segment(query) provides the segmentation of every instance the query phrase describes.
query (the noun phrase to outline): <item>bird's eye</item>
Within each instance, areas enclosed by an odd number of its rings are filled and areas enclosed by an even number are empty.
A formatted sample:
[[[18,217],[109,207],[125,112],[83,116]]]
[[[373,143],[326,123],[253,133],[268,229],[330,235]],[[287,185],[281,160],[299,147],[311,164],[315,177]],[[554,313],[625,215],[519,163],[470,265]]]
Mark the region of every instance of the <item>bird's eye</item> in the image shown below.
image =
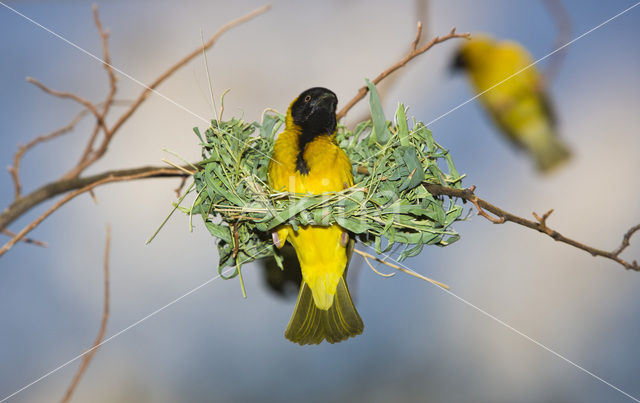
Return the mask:
[[[304,98],[304,102],[307,103],[311,100],[311,96],[309,95],[308,95]]]

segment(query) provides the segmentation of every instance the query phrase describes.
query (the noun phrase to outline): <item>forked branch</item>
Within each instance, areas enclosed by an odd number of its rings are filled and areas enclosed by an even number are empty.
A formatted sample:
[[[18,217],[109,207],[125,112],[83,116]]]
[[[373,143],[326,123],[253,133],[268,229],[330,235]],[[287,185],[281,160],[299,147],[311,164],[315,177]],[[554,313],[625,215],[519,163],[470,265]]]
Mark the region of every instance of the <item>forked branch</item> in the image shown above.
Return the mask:
[[[385,78],[408,63],[417,56],[424,53],[430,49],[435,45],[446,41],[453,38],[462,38],[469,39],[471,34],[465,33],[459,34],[455,32],[455,27],[452,28],[448,34],[441,37],[440,36],[436,36],[423,46],[418,48],[422,33],[422,26],[421,22],[418,22],[416,36],[411,45],[409,53],[393,65],[379,74],[376,78],[372,80],[373,84],[377,84]],[[368,91],[368,87],[363,85],[359,90],[355,97],[350,100],[337,114],[337,119],[339,120],[345,116],[352,107],[365,97]]]
[[[620,255],[629,245],[631,236],[636,232],[640,230],[640,224],[633,227],[626,232],[623,237],[622,244],[616,249],[612,251],[608,251],[592,247],[583,243],[576,241],[561,234],[547,225],[547,219],[554,210],[550,210],[541,217],[535,211],[533,214],[535,221],[529,220],[510,213],[478,197],[474,193],[475,187],[464,189],[457,189],[434,184],[425,184],[426,189],[433,195],[443,195],[460,198],[468,201],[474,204],[478,209],[478,213],[493,222],[512,222],[519,225],[536,230],[547,235],[555,240],[572,246],[585,251],[589,253],[593,256],[598,256],[610,259],[620,264],[629,270],[640,271],[640,267],[635,259],[630,262],[621,258]],[[485,210],[493,214],[498,218],[488,216],[479,212]]]
[[[93,142],[97,134],[93,134],[78,166],[62,179],[43,186],[24,197],[19,197],[4,211],[0,215],[0,230],[5,230],[9,224],[35,206],[60,194],[66,194],[63,198],[43,214],[17,234],[0,249],[0,256],[8,250],[47,217],[71,199],[104,184],[119,181],[126,181],[154,177],[177,177],[184,178],[188,176],[190,167],[143,167],[134,169],[109,171],[89,177],[81,178],[79,174],[104,154],[115,132],[125,123],[156,87],[169,77],[177,70],[201,53],[202,48],[198,48],[173,65],[148,86],[114,124],[110,129],[104,125],[104,118],[115,93],[116,78],[110,65],[107,44],[108,33],[103,28],[97,14],[97,9],[94,9],[94,19],[103,43],[105,68],[109,76],[110,90],[101,111],[87,100],[65,93],[53,91],[34,81],[38,85],[44,90],[57,96],[73,99],[85,106],[97,119],[96,131],[102,128],[105,134],[103,141],[98,149],[93,152]],[[601,256],[615,261],[630,270],[640,271],[637,261],[629,262],[620,258],[620,254],[627,248],[634,233],[640,231],[640,225],[634,226],[625,233],[621,245],[613,251],[606,251],[589,246],[566,237],[548,227],[547,223],[551,210],[541,217],[534,213],[535,222],[512,214],[474,195],[475,187],[464,189],[457,189],[439,185],[426,183],[425,188],[434,195],[444,195],[461,198],[474,204],[478,213],[494,223],[503,223],[509,221],[543,233],[557,240],[588,252],[594,256]],[[469,34],[457,34],[454,27],[447,35],[441,37],[437,36],[421,47],[419,45],[422,32],[421,24],[418,24],[416,37],[411,44],[410,52],[402,59],[381,73],[372,81],[375,85],[417,56],[425,52],[437,44],[453,38],[469,38]],[[270,6],[264,6],[221,27],[204,45],[204,49],[211,47],[220,36],[229,29],[246,21],[268,10]],[[368,90],[364,85],[354,98],[347,103],[338,114],[338,118],[342,118],[356,103],[363,99]],[[20,183],[17,177],[17,165],[13,164],[15,168],[12,172],[17,195],[20,195]],[[47,138],[55,137],[60,135],[53,131]],[[36,144],[47,139],[35,139]]]

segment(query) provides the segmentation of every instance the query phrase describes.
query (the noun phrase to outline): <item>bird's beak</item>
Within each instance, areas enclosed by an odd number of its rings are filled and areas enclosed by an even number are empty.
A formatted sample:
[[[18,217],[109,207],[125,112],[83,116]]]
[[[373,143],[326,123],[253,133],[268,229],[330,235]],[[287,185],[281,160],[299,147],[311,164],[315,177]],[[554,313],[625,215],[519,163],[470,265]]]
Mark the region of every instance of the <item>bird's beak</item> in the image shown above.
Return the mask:
[[[467,65],[461,50],[458,50],[456,53],[449,66],[449,69],[450,73],[454,74],[462,70],[466,69]]]
[[[337,100],[335,96],[327,93],[328,94],[322,94],[315,102],[313,106],[313,110],[322,109],[326,109],[330,111],[334,111],[337,104]]]

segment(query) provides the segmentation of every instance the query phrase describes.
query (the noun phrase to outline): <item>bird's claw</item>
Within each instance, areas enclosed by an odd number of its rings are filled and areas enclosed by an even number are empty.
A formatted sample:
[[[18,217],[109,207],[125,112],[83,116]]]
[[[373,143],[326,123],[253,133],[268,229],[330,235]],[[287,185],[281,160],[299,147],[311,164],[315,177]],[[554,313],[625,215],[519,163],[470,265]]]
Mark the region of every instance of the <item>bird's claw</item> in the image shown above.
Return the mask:
[[[340,243],[342,247],[346,247],[349,241],[349,234],[346,232],[342,232]]]
[[[272,239],[274,244],[277,248],[281,248],[282,247],[281,243],[280,238],[277,232],[273,231],[275,232],[272,232]]]

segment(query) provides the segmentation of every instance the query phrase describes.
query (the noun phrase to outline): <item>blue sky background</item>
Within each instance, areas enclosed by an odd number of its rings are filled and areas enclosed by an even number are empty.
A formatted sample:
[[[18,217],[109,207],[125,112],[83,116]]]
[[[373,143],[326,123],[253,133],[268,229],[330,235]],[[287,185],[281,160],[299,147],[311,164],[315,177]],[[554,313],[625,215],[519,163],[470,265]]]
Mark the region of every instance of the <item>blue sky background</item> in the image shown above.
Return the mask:
[[[263,286],[258,266],[244,269],[249,297],[243,301],[237,281],[216,280],[101,347],[73,398],[79,402],[319,401],[556,402],[624,402],[632,400],[437,288],[401,273],[390,279],[379,278],[357,259],[352,270],[360,273],[351,286],[365,324],[365,334],[342,344],[300,348],[282,337],[295,302],[274,297]],[[168,212],[178,180],[171,179],[108,185],[96,190],[97,205],[86,195],[67,204],[30,234],[51,244],[48,249],[19,244],[0,260],[0,399],[77,355],[91,344],[98,329],[102,306],[102,262],[105,224],[112,224],[111,284],[112,302],[107,336],[115,333],[218,274],[216,245],[201,224],[189,234],[186,218],[176,215],[149,247],[143,244]],[[430,125],[437,140],[451,150],[459,171],[467,173],[465,185],[476,185],[480,196],[524,217],[554,208],[549,224],[564,234],[599,248],[614,249],[627,229],[640,221],[638,182],[640,139],[640,76],[640,6],[572,44],[560,72],[550,90],[561,121],[561,135],[573,150],[572,162],[552,176],[538,176],[529,160],[500,137],[475,101]],[[634,396],[639,396],[640,275],[512,224],[496,226],[476,216],[456,226],[463,239],[447,248],[432,248],[407,261],[407,266],[450,285],[454,293]],[[272,11],[225,34],[208,54],[216,95],[229,88],[224,113],[256,121],[266,106],[284,111],[293,97],[308,87],[322,85],[333,89],[343,103],[350,99],[366,77],[371,78],[403,56],[413,38],[417,18],[414,2],[352,1],[318,2],[274,1]],[[98,62],[0,6],[0,161],[9,166],[17,145],[66,124],[80,110],[73,102],[52,98],[25,81],[29,75],[56,89],[76,92],[97,103],[107,92],[106,76]],[[207,37],[226,22],[263,4],[258,2],[199,2],[99,1],[103,24],[110,28],[113,65],[146,83],[200,44],[200,28]],[[457,26],[459,31],[484,32],[523,43],[537,59],[552,51],[556,29],[541,2],[494,1],[475,2],[433,1],[429,3],[424,40]],[[200,153],[191,128],[203,122],[157,96],[152,96],[116,136],[105,158],[86,173],[160,163],[166,147],[191,160]],[[473,96],[464,77],[450,75],[446,68],[458,43],[452,41],[439,45],[403,68],[383,100],[389,115],[401,101],[417,119],[429,122]],[[7,4],[91,52],[101,54],[100,43],[92,21],[90,1],[16,1]],[[26,154],[21,173],[26,192],[58,177],[76,163],[92,125],[86,119],[71,134]],[[199,115],[209,117],[208,87],[201,58],[179,71],[157,90]],[[630,1],[565,1],[576,37],[634,4]],[[72,364],[12,398],[12,403],[59,400],[78,366]],[[0,176],[0,206],[7,206],[14,197],[9,174]],[[142,88],[122,76],[117,99],[133,99]],[[45,210],[42,205],[10,226],[17,231]],[[636,238],[623,256],[631,259],[640,257],[640,241]],[[352,120],[366,111],[365,101],[350,113]]]

